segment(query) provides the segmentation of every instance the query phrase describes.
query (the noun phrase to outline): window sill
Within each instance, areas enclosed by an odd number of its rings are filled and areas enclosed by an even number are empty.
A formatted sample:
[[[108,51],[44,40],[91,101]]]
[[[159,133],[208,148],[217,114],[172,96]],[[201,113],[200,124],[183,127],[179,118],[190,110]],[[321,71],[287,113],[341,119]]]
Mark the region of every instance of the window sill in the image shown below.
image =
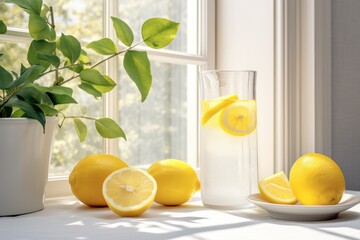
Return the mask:
[[[155,204],[139,218],[120,218],[107,208],[88,208],[73,198],[47,199],[45,205],[45,209],[35,213],[12,217],[0,217],[0,230],[2,239],[80,239],[144,239],[149,240],[176,239],[267,239],[271,236],[281,239],[306,239],[356,239],[360,234],[360,204],[341,214],[336,220],[313,222],[292,222],[273,219],[264,211],[256,207],[244,210],[232,211],[215,211],[203,207],[198,194],[187,204],[180,207],[166,207]],[[359,195],[360,192],[351,192]]]

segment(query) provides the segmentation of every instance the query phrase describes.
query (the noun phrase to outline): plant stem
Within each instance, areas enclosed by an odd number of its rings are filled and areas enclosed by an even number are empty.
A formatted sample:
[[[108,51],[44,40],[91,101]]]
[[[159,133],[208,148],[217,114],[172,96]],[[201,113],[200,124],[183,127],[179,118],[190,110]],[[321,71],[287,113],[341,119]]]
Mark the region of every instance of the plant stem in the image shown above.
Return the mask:
[[[52,72],[53,72],[69,68],[69,67],[73,67],[83,65],[90,65],[91,63],[92,62],[87,62],[85,63],[81,63],[73,64],[69,66],[66,66],[50,70],[39,75],[39,77],[45,76],[46,75]]]
[[[50,23],[51,28],[55,31],[55,24],[53,10],[52,6],[49,7],[50,14],[50,18],[51,24]],[[58,80],[59,76],[59,74],[58,69],[55,69],[55,80],[53,85],[57,85]],[[54,53],[56,56],[56,49],[54,49]]]
[[[139,41],[139,42],[120,51],[110,56],[99,61],[90,67],[92,69],[105,62],[112,58],[128,51],[134,48],[143,42],[144,41]],[[61,85],[62,85],[80,76],[80,74],[76,74],[68,79],[58,84]]]
[[[63,118],[63,119],[59,125],[59,127],[62,127],[63,124],[66,119],[76,119],[81,118],[91,120],[95,120],[93,121],[97,120],[96,118],[85,116],[75,116],[77,115],[71,116],[66,116],[64,113],[60,112],[58,113],[62,114]]]

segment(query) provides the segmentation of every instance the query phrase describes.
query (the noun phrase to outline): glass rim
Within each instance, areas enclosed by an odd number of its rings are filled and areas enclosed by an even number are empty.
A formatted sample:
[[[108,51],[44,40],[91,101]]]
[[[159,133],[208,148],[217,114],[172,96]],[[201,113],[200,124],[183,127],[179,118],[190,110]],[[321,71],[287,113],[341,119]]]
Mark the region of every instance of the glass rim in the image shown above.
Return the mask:
[[[204,73],[213,73],[228,72],[232,72],[247,73],[252,73],[256,74],[256,71],[254,70],[245,70],[229,69],[220,69],[216,70],[203,70],[199,72]]]

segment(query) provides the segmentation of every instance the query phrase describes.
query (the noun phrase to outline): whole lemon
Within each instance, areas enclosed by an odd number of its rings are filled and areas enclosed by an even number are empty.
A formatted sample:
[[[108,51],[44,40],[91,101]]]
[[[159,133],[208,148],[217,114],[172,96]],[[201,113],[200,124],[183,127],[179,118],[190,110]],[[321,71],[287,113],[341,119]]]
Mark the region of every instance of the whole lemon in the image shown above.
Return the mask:
[[[330,158],[324,155],[317,153],[308,153],[296,160],[290,171],[290,186],[297,199],[304,205],[336,205],[341,199],[345,189],[345,178],[339,166]]]
[[[129,166],[119,158],[115,156],[107,154],[94,154],[85,157],[78,162],[73,169],[69,177],[69,181],[72,191],[76,198],[85,204],[89,206],[100,207],[107,205],[102,193],[102,187],[103,183],[107,176],[116,170]]]
[[[153,176],[157,183],[157,192],[155,198],[155,202],[165,205],[171,205],[173,206],[180,205],[186,202],[192,197],[194,193],[200,189],[200,182],[196,173],[192,167],[188,164],[180,160],[174,159],[163,159],[165,160],[160,160],[151,165],[148,170],[147,170],[149,174]]]

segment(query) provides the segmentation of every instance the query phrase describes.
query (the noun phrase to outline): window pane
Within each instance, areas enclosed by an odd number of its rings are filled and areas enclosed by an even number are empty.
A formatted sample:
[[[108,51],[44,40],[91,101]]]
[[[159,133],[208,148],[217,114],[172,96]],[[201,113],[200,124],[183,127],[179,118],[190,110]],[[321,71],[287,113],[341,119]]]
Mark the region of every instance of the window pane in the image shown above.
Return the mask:
[[[50,6],[53,6],[54,10],[56,29],[57,32],[62,32],[65,34],[70,34],[82,40],[96,40],[102,37],[102,27],[103,29],[102,20],[102,8],[103,6],[102,1],[72,0],[45,0],[44,2]]]
[[[152,62],[152,69],[153,81],[151,90],[145,102],[140,103],[140,95],[137,89],[122,69],[120,71],[121,76],[119,90],[120,123],[127,136],[127,141],[120,141],[119,149],[121,158],[131,165],[141,165],[148,164],[161,159],[170,158],[175,158],[187,161],[187,109],[187,98],[189,66],[185,65],[180,65]]]
[[[27,50],[29,46],[29,45],[21,43],[12,43],[0,41],[0,53],[1,53],[5,54],[0,58],[0,65],[4,67],[7,71],[13,71],[19,73],[20,69],[21,63],[27,64]]]
[[[90,120],[83,120],[88,127],[88,134],[85,142],[80,143],[80,142],[74,128],[72,119],[67,119],[57,133],[55,137],[50,171],[50,175],[66,175],[71,171],[75,163],[87,155],[103,152],[102,147],[102,138],[98,135],[94,125],[94,122]],[[90,96],[77,88],[79,81],[75,81],[65,86],[70,87],[74,90],[74,96],[79,104],[74,105],[65,110],[64,113],[68,116],[82,116],[82,108],[86,107],[88,114],[85,114],[92,117],[102,117],[102,101],[95,100],[94,97]]]
[[[10,4],[0,3],[0,14],[1,18],[5,23],[6,25],[10,27],[23,28],[27,28],[28,16],[28,14],[18,7],[13,4]]]
[[[98,39],[102,37],[102,1],[70,0],[44,0],[44,3],[53,7],[56,29],[58,33],[70,34],[88,41]],[[2,20],[10,27],[23,28],[27,29],[28,19],[28,14],[13,4],[6,4],[2,3],[0,6],[0,12]]]
[[[150,18],[158,17],[167,18],[180,23],[180,27],[176,38],[166,49],[196,54],[198,53],[197,44],[199,30],[197,28],[197,0],[121,0],[119,2],[119,14],[120,18],[127,22],[134,31],[135,38],[134,42],[141,41],[141,27],[144,21]]]

